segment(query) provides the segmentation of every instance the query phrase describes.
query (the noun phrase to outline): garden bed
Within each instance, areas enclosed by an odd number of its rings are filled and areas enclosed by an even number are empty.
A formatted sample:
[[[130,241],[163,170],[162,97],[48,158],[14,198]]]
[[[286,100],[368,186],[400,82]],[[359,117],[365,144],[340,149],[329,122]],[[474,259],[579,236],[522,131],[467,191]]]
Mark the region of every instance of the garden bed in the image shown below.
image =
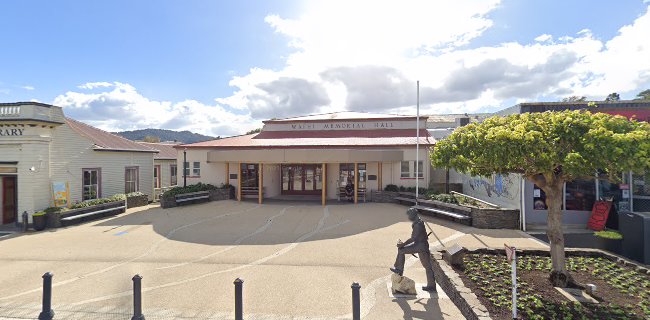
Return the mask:
[[[555,289],[548,280],[551,262],[547,252],[525,251],[518,257],[517,265],[518,277],[518,307],[519,319],[650,319],[650,276],[647,269],[597,251],[579,252],[567,251],[567,266],[576,280],[585,284],[595,284],[598,288],[592,296],[600,302],[596,304],[571,302]],[[455,268],[465,286],[472,291],[486,308],[493,319],[511,319],[511,268],[503,252],[482,250],[466,253],[463,266]]]
[[[177,198],[185,195],[206,192],[208,193],[208,199],[197,200],[196,202],[226,200],[234,198],[234,188],[230,185],[222,185],[218,187],[208,184],[197,183],[193,185],[189,185],[185,187],[175,187],[162,194],[160,198],[160,203],[162,208],[170,208],[178,206]],[[195,203],[194,201],[184,203],[186,204]]]

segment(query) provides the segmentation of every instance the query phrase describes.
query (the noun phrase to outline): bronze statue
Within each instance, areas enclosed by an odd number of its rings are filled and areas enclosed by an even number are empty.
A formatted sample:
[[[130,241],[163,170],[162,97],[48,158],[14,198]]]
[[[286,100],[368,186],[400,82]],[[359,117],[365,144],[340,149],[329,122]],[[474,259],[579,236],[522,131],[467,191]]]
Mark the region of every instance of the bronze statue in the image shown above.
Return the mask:
[[[436,287],[433,269],[432,266],[431,254],[429,249],[428,236],[424,222],[420,219],[418,210],[412,207],[407,210],[408,219],[412,222],[412,234],[410,238],[404,242],[400,241],[397,242],[398,252],[397,257],[393,268],[390,268],[391,271],[401,276],[403,276],[404,267],[406,254],[418,254],[420,260],[426,271],[427,281],[427,285],[422,288],[423,290],[431,292],[436,291]]]

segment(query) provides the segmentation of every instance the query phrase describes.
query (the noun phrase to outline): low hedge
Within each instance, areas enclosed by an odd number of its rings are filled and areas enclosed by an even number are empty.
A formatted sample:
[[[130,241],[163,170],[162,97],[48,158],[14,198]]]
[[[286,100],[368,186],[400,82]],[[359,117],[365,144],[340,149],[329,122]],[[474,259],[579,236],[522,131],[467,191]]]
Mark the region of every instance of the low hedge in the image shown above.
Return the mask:
[[[110,197],[90,200],[85,201],[77,203],[74,204],[70,206],[70,209],[75,209],[88,207],[116,201],[122,201],[126,200],[126,195],[124,194],[117,194]]]
[[[165,198],[173,197],[180,194],[190,193],[203,191],[207,191],[221,189],[230,189],[233,187],[228,184],[223,184],[218,187],[211,184],[205,184],[200,182],[192,185],[188,185],[184,187],[180,187],[180,186],[172,188],[162,194],[162,197]]]

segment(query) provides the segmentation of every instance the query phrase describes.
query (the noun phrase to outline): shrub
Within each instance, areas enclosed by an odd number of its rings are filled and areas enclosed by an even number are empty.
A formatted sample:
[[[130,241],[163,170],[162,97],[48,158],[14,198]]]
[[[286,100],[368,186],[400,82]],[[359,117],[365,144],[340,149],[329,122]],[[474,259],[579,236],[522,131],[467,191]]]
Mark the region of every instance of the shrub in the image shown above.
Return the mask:
[[[133,197],[145,196],[145,194],[141,192],[137,191],[138,192],[133,192],[126,194],[127,199],[128,198]]]
[[[394,184],[387,184],[384,189],[385,191],[394,192],[398,192],[400,190],[398,186]]]
[[[617,240],[621,240],[623,239],[623,235],[617,231],[611,230],[602,230],[604,231],[600,231],[594,232],[594,236],[596,236],[607,239]]]
[[[185,187],[175,187],[163,193],[161,197],[166,198],[173,197],[180,194],[190,193],[204,191],[214,190],[219,189],[215,186],[210,184],[204,184],[199,182],[199,183],[192,185],[188,185]],[[223,184],[222,188],[230,188],[230,185]]]
[[[433,200],[454,204],[458,204],[458,200],[453,195],[449,194],[430,194],[432,195],[428,195],[428,199]]]
[[[120,201],[124,201],[127,197],[123,194],[117,194],[110,197],[97,199],[89,200],[74,204],[69,208],[72,209],[85,208],[88,207],[98,205],[111,202]]]

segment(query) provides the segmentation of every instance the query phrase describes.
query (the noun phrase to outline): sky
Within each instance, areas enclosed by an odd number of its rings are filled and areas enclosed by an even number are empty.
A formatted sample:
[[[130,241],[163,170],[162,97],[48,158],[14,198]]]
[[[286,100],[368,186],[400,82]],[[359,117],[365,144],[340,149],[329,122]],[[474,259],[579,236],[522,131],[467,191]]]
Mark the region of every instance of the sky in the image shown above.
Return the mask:
[[[615,91],[624,99],[633,99],[639,91],[650,88],[650,0],[408,0],[396,1],[374,0],[273,1],[251,0],[226,1],[190,0],[90,1],[6,0],[0,2],[0,102],[37,101],[62,106],[66,115],[106,130],[115,131],[151,128],[186,130],[214,136],[233,136],[261,126],[264,119],[349,110],[386,113],[415,114],[416,81],[420,81],[421,114],[493,112],[526,101],[558,101],[573,94],[598,101]]]

